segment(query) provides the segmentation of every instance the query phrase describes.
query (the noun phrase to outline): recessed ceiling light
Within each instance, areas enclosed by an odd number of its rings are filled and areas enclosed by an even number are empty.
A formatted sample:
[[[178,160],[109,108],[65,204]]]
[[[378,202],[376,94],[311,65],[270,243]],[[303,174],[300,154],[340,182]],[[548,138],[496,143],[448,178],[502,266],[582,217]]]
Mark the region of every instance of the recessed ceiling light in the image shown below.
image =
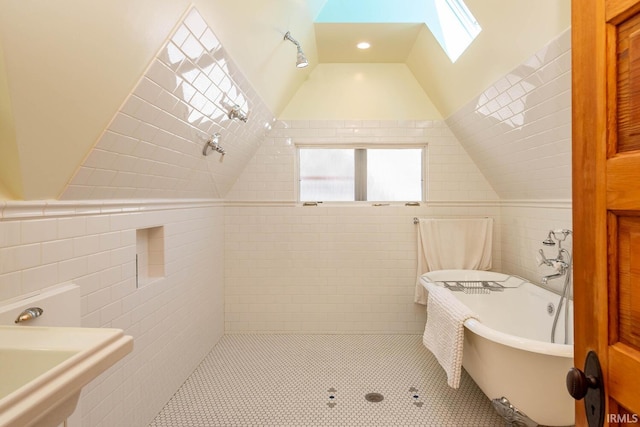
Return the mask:
[[[370,48],[370,43],[366,42],[361,42],[357,44],[357,48],[362,50]]]

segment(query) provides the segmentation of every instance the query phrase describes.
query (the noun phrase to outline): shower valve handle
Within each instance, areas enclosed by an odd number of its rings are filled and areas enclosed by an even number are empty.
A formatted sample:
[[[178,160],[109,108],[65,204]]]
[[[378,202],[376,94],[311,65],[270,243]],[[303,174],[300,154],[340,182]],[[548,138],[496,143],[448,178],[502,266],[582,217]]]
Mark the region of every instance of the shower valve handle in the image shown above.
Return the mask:
[[[539,253],[537,257],[536,258],[539,266],[543,265],[552,266],[552,262],[548,259],[546,257],[542,249],[539,249]]]

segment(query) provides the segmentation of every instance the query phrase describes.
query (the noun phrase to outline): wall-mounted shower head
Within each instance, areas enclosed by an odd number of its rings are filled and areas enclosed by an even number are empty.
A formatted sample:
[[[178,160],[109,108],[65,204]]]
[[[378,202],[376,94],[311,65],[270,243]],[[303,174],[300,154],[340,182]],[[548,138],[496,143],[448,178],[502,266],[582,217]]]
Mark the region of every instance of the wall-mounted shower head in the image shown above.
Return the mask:
[[[562,243],[566,240],[569,235],[572,235],[572,231],[567,229],[557,229],[555,230],[550,230],[546,239],[542,243],[546,246],[555,246],[557,241],[560,250],[562,250]]]
[[[289,31],[288,30],[284,37],[284,40],[288,40],[294,44],[296,46],[297,50],[297,54],[296,67],[301,68],[308,66],[308,61],[301,48],[301,47],[300,43],[291,36]]]

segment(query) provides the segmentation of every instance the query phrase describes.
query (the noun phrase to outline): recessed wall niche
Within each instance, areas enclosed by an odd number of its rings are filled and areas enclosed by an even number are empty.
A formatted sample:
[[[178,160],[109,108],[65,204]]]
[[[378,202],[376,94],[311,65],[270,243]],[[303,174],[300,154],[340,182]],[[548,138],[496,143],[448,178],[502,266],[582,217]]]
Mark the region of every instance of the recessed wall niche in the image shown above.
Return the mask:
[[[136,287],[140,287],[149,284],[156,280],[164,277],[165,271],[164,226],[154,227],[136,230]]]

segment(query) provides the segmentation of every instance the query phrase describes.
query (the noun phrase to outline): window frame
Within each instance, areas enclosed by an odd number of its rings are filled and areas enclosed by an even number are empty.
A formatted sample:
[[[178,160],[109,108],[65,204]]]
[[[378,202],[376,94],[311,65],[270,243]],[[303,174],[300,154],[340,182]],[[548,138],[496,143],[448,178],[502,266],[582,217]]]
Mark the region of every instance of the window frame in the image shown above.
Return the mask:
[[[423,142],[419,143],[383,144],[368,143],[347,144],[295,143],[295,190],[297,203],[317,202],[324,204],[356,204],[369,205],[373,204],[396,205],[403,205],[409,202],[418,202],[422,203],[427,201],[428,181],[428,143]],[[300,196],[300,149],[343,149],[364,150],[364,161],[363,166],[354,171],[355,175],[355,182],[354,197],[356,200],[346,201],[302,201]],[[357,200],[362,194],[366,199],[367,193],[367,174],[366,149],[421,149],[421,200],[401,200],[396,201],[382,200]],[[355,162],[358,162],[358,151],[354,152]]]

